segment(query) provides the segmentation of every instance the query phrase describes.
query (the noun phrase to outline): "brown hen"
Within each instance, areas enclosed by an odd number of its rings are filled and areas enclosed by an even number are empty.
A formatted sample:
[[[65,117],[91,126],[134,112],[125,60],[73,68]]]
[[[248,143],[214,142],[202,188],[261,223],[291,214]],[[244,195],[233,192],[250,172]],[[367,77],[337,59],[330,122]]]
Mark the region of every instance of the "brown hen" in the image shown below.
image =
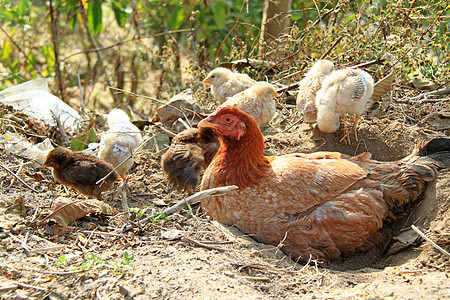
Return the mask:
[[[169,181],[173,186],[180,190],[184,190],[191,192],[195,189],[197,185],[202,172],[209,164],[219,148],[219,141],[217,135],[209,128],[190,128],[179,133],[174,137],[170,146],[166,153],[162,157],[161,162],[161,166]]]
[[[101,201],[101,192],[111,189],[114,183],[118,178],[118,173],[112,169],[115,169],[112,165],[92,155],[73,151],[69,149],[61,147],[57,147],[49,152],[45,161],[42,167],[49,167],[53,168],[53,175],[56,181],[64,185],[68,186],[89,197],[95,197]],[[102,183],[97,184],[97,182],[110,173],[112,171],[113,171]]]
[[[370,159],[370,153],[364,153],[354,157],[336,152],[321,152],[309,154],[294,154],[272,157],[266,157],[262,154],[264,147],[263,137],[256,122],[247,114],[232,106],[220,106],[215,112],[199,123],[199,128],[211,128],[219,135],[220,147],[215,157],[204,173],[201,188],[203,190],[221,186],[238,185],[239,189],[231,191],[226,195],[202,200],[202,205],[206,214],[223,224],[233,225],[261,242],[277,245],[285,252],[303,261],[307,261],[311,257],[323,261],[337,259],[342,255],[365,249],[372,245],[384,220],[398,208],[417,199],[423,192],[427,183],[435,179],[439,169],[450,166],[450,139],[435,139],[416,149],[411,155],[399,161],[391,162],[381,162]]]

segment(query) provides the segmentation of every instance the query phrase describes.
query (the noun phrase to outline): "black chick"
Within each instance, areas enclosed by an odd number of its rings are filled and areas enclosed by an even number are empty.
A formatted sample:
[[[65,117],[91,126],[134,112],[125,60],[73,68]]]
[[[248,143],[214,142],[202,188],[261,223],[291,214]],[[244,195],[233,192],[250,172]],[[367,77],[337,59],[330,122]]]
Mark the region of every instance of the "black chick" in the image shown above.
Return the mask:
[[[114,169],[113,165],[102,160],[95,156],[79,152],[76,152],[66,148],[58,147],[49,152],[43,165],[43,167],[49,167],[53,168],[53,175],[56,181],[64,185],[68,186],[89,197],[95,197],[101,201],[101,192],[111,189],[114,183],[118,178],[118,173],[114,171],[101,183],[97,184],[97,182],[104,177]]]
[[[217,135],[209,128],[197,128],[193,127],[182,131],[174,137],[170,146],[166,153],[162,157],[161,162],[161,166],[169,181],[173,186],[179,190],[184,190],[190,193],[194,190],[198,183],[202,171],[207,168],[219,147],[219,141]]]

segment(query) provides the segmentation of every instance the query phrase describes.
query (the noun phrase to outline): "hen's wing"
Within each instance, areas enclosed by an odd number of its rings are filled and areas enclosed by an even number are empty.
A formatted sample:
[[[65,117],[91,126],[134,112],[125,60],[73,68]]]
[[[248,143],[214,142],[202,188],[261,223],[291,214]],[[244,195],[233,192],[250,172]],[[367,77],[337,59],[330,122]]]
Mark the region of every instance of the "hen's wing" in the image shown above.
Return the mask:
[[[366,154],[356,157],[354,161],[347,159],[339,153],[323,152],[309,155],[301,154],[292,154],[273,158],[271,172],[256,185],[230,192],[224,196],[201,200],[206,213],[219,222],[229,225],[234,225],[247,234],[252,234],[257,240],[276,245],[282,241],[284,249],[297,256],[303,256],[310,252],[318,258],[328,259],[339,257],[346,245],[336,245],[333,239],[342,234],[342,238],[337,237],[338,241],[346,241],[347,230],[351,232],[349,240],[353,247],[363,247],[367,242],[367,237],[377,231],[381,226],[386,209],[376,198],[382,194],[368,185],[366,191],[363,186],[352,190],[352,186],[365,178],[369,171],[358,161],[364,161],[370,156]],[[208,189],[216,186],[211,170],[207,168],[202,183],[202,189]],[[362,240],[353,244],[355,239]]]
[[[261,181],[258,185],[249,187],[232,192],[223,198],[230,206],[242,207],[241,199],[251,195],[252,201],[245,201],[244,204],[249,211],[260,211],[262,207],[272,204],[277,211],[299,212],[330,200],[367,175],[367,171],[356,163],[346,159],[341,159],[340,153],[328,152],[324,152],[320,154],[316,153],[310,157],[304,154],[293,154],[275,157],[270,157],[272,168]],[[205,171],[202,189],[217,187],[210,167]],[[218,207],[214,207],[214,218],[226,218],[222,210],[217,212]],[[213,205],[218,196],[204,207]],[[267,211],[263,214],[267,216],[274,211]],[[231,223],[227,219],[225,223]]]

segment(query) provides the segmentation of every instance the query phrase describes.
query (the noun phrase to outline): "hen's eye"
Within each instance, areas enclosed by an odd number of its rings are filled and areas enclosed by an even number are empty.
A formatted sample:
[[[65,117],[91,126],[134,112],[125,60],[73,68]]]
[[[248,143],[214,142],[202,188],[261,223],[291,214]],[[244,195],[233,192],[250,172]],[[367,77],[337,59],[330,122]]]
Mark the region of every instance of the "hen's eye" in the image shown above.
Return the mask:
[[[231,123],[233,121],[232,117],[226,117],[225,120],[226,123]]]

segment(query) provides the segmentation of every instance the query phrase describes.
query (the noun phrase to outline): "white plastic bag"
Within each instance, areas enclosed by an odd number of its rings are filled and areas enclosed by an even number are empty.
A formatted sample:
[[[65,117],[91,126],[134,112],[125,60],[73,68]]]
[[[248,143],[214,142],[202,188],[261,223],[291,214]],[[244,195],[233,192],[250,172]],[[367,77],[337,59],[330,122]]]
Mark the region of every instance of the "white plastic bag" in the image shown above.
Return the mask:
[[[18,111],[20,111],[45,123],[52,126],[56,125],[52,114],[52,110],[59,118],[64,127],[73,127],[77,122],[81,121],[81,117],[74,109],[52,94],[48,92],[47,78],[38,78],[6,89],[0,92],[0,102],[11,106]]]

